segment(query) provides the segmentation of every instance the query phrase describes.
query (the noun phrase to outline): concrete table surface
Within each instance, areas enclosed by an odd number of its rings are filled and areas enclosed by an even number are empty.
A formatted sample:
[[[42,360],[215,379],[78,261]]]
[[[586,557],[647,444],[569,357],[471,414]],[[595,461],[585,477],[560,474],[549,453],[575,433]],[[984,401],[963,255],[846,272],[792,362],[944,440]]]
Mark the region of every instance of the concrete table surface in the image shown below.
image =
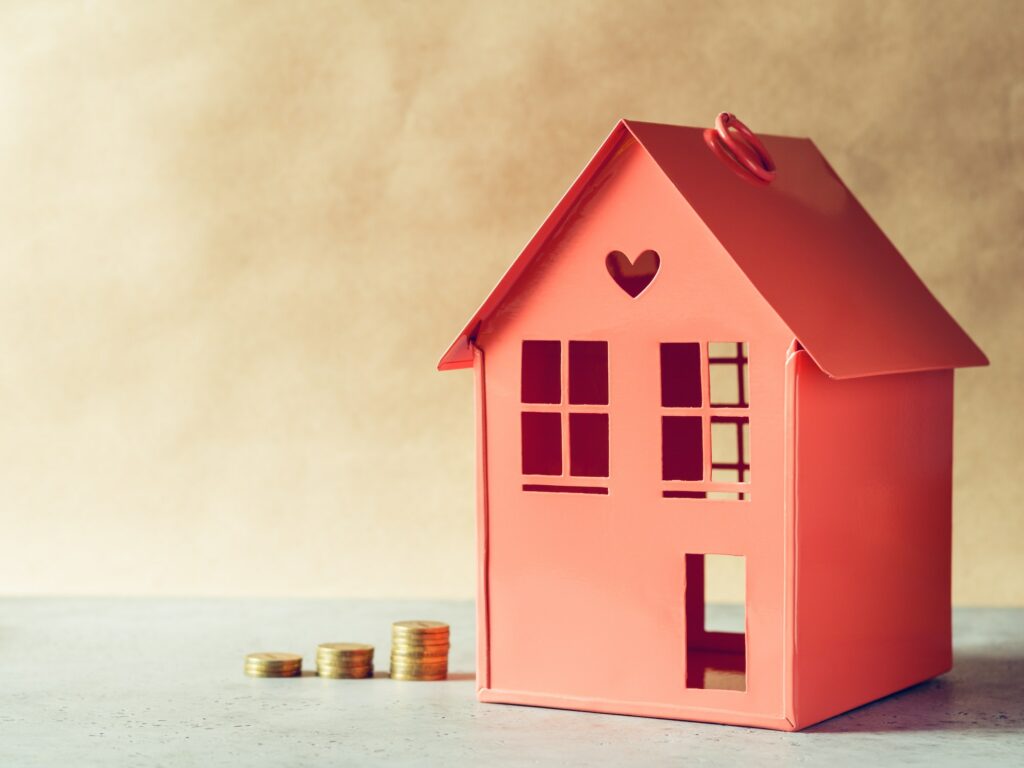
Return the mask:
[[[214,766],[600,765],[605,766],[682,765],[1024,765],[1024,610],[968,609],[955,611],[956,665],[951,673],[796,734],[682,722],[478,703],[474,697],[472,603],[308,600],[20,599],[0,600],[0,766]],[[317,643],[343,640],[374,643],[379,671],[373,680],[329,680],[307,674],[297,679],[249,679],[242,674],[243,654],[262,649],[300,652],[309,671]],[[452,626],[451,680],[437,683],[392,681],[386,677],[390,621],[407,618],[447,620]]]

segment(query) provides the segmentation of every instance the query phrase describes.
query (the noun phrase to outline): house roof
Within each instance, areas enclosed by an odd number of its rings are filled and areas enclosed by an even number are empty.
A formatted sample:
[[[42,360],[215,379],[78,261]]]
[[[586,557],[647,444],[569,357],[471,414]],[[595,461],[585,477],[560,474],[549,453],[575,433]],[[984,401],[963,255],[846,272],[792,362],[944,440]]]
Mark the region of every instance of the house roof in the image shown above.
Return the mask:
[[[440,360],[439,370],[472,366],[471,340],[485,321],[497,309],[579,195],[625,137],[632,136],[653,159],[823,371],[837,379],[988,364],[984,354],[940,304],[856,199],[809,139],[759,134],[778,171],[769,184],[749,180],[709,148],[703,129],[622,120]]]

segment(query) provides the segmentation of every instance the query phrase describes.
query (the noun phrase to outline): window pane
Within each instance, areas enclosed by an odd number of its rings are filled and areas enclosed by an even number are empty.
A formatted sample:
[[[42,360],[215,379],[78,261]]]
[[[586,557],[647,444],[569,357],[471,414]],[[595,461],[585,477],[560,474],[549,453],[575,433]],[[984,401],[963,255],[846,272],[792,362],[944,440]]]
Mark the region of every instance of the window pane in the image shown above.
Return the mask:
[[[560,341],[524,341],[522,347],[521,388],[521,398],[523,403],[547,403],[556,404],[561,402],[560,345]]]
[[[713,417],[711,423],[711,448],[713,464],[729,464],[734,465],[738,463],[739,455],[739,444],[736,425],[729,421],[724,421],[719,417]]]
[[[662,421],[662,452],[663,480],[701,480],[703,473],[703,452],[701,426],[701,418],[697,416],[663,416]]]
[[[711,363],[709,367],[710,401],[712,406],[727,406],[738,407],[740,403],[737,371],[736,364],[717,364]]]
[[[747,358],[747,344],[734,342],[711,342],[709,346],[709,372],[710,402],[712,406],[745,407],[749,404],[749,388]]]
[[[738,469],[728,469],[717,467],[712,467],[712,476],[711,478],[713,482],[734,483],[740,482]]]
[[[570,474],[574,476],[605,477],[609,476],[609,414],[571,413],[569,417],[570,443]]]
[[[726,417],[712,416],[711,421],[711,440],[712,480],[724,482],[750,482],[749,417]]]
[[[702,404],[700,366],[700,348],[698,343],[661,343],[661,373],[662,407],[698,407]]]
[[[522,470],[524,474],[551,475],[560,475],[562,470],[561,465],[561,414],[555,413],[522,412]]]
[[[609,403],[608,384],[608,343],[601,341],[569,341],[569,403],[574,404],[587,404],[604,405]]]

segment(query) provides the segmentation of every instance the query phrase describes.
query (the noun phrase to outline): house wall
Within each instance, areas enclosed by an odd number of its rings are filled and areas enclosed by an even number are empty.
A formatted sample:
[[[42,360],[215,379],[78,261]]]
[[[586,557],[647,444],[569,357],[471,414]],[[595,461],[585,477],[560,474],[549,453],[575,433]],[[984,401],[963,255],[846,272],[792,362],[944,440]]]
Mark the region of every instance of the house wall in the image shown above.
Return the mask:
[[[800,728],[944,672],[951,667],[950,583],[952,428],[952,371],[943,371],[842,380],[829,379],[804,352],[798,352],[792,362],[796,390],[795,423],[795,609],[794,706]]]
[[[785,572],[785,538],[783,526],[785,358],[792,336],[644,152],[627,137],[476,341],[485,382],[478,390],[485,404],[487,493],[481,498],[482,599],[487,603],[480,632],[481,699],[783,727]],[[659,345],[663,342],[747,341],[750,347],[752,499],[744,501],[662,498]],[[609,345],[610,406],[610,472],[607,495],[525,492],[521,464],[520,403],[520,346],[524,339],[605,340]],[[747,557],[747,691],[686,689],[685,555],[689,553],[735,554]],[[632,258],[651,247],[661,254],[661,269],[649,288],[635,300],[620,290],[605,271],[605,254],[616,248]]]

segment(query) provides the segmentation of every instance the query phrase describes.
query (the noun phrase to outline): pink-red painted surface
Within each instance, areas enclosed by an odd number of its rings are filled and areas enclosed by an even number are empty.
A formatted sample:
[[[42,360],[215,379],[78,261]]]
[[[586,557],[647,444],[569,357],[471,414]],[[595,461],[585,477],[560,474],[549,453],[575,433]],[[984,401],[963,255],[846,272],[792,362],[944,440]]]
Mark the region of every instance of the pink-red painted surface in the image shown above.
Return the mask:
[[[942,671],[948,666],[949,623],[950,366],[984,363],[984,357],[915,276],[807,140],[765,137],[777,173],[772,180],[749,179],[705,141],[702,130],[622,122],[443,358],[441,369],[474,366],[476,372],[479,582],[478,688],[481,700],[790,729],[799,728]],[[701,591],[698,555],[741,555],[747,576],[744,636],[705,633],[700,608],[686,600]],[[717,342],[746,343],[750,381],[741,402],[727,408],[711,403],[709,364]],[[696,402],[664,403],[663,344],[691,344],[700,373]],[[713,467],[712,421],[748,420],[746,470],[741,476]],[[590,374],[597,396],[574,393],[570,363],[581,341],[607,344],[606,373]],[[691,463],[669,471],[668,420],[697,428]],[[523,388],[524,342],[546,342],[529,353],[555,366]],[[729,684],[700,687],[697,664],[743,671],[712,676]],[[548,439],[539,459],[523,444]]]
[[[829,379],[802,351],[794,359],[796,387],[795,628],[794,698],[798,726],[803,727],[949,670],[952,664],[950,594],[953,372],[948,370],[846,380]]]

